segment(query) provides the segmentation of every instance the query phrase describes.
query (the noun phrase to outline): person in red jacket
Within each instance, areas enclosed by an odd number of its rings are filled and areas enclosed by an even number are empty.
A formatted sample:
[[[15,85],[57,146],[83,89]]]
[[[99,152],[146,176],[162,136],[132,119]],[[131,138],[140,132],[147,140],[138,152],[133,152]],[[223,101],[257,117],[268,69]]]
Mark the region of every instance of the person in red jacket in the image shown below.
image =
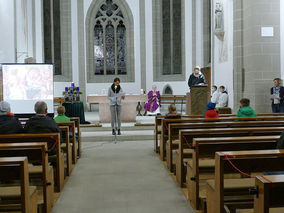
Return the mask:
[[[216,104],[211,102],[209,102],[206,106],[207,111],[205,115],[204,114],[204,118],[219,118],[218,112],[217,114],[215,107],[216,109]]]

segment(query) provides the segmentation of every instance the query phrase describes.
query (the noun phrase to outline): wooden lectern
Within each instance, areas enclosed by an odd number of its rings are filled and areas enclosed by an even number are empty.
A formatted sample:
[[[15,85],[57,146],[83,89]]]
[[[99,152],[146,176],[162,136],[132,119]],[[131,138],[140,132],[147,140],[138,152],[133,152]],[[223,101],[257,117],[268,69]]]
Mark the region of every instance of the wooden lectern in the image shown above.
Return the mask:
[[[200,85],[196,86],[192,86],[191,89],[190,93],[187,93],[186,98],[186,104],[187,102],[186,109],[186,114],[189,115],[204,115],[206,112],[206,106],[210,100],[210,96],[208,92],[208,85]]]

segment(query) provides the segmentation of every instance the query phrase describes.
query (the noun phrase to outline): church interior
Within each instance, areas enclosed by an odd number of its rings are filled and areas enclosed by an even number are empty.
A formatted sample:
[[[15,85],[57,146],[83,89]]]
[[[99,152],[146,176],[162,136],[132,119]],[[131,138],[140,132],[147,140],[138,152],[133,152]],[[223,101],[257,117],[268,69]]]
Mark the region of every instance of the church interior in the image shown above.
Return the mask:
[[[168,213],[284,213],[284,88],[282,83],[284,76],[284,0],[45,0],[0,0],[0,141],[0,212],[47,213]]]

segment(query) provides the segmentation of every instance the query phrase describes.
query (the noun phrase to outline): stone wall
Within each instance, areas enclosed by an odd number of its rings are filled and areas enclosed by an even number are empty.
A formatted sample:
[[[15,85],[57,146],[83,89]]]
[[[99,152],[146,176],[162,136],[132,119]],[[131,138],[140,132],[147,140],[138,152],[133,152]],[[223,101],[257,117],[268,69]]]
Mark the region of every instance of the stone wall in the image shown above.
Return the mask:
[[[239,0],[234,2],[234,88],[235,110],[238,108],[240,99],[244,97],[251,99],[251,106],[258,112],[271,112],[270,102],[269,97],[271,88],[273,84],[272,79],[280,76],[280,0],[273,0],[269,1],[263,0]],[[274,37],[261,37],[261,27],[274,27]]]

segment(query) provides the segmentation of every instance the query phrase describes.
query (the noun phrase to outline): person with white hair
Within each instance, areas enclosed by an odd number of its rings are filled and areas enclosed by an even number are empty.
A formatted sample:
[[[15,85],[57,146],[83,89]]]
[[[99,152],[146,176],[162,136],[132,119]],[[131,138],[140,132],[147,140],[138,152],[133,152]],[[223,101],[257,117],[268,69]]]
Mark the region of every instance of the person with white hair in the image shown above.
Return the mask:
[[[201,72],[201,68],[198,66],[197,65],[194,69],[193,73],[190,76],[189,80],[188,81],[188,85],[190,89],[192,86],[199,85],[204,85],[206,83],[204,75]]]
[[[0,134],[7,134],[22,133],[23,131],[22,125],[18,119],[19,118],[14,117],[14,113],[13,115],[11,112],[10,104],[9,103],[5,101],[1,101],[0,104]]]
[[[147,112],[147,115],[155,115],[160,114],[160,102],[161,98],[160,93],[161,92],[157,91],[157,87],[158,86],[154,85],[152,86],[152,90],[148,92],[148,100],[146,104],[145,102],[144,108]]]
[[[46,133],[61,132],[58,126],[54,120],[54,119],[48,116],[47,115],[48,112],[47,105],[46,103],[42,101],[37,101],[34,107],[36,114],[37,115],[32,116],[27,122],[25,125],[25,131],[29,133]]]

